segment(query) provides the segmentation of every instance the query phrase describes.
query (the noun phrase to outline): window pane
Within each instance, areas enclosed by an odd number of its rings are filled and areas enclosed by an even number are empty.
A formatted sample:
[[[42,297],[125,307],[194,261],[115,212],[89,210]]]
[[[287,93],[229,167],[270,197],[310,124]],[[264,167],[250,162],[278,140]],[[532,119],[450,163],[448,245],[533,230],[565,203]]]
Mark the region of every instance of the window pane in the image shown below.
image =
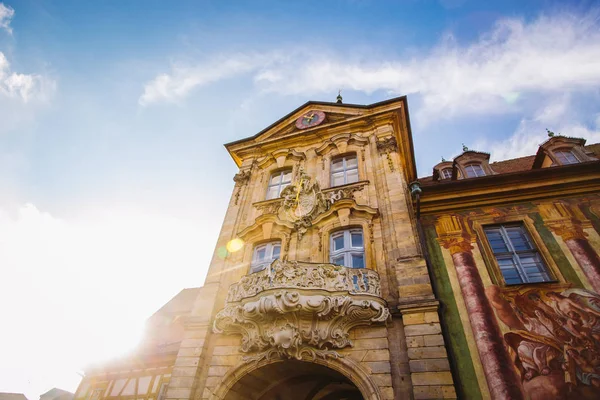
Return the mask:
[[[280,251],[281,245],[279,244],[275,245],[274,244],[272,251],[272,258],[273,260],[278,259],[280,255]]]
[[[351,237],[352,247],[357,248],[362,248],[363,246],[363,238],[362,233],[358,232],[354,233],[355,232],[351,233]]]
[[[495,255],[502,274],[507,284],[518,284],[525,283],[544,282],[553,280],[534,244],[530,239],[523,225],[517,226],[513,225],[485,228],[484,230]]]
[[[343,158],[339,158],[332,161],[332,171],[339,171],[343,170]]]
[[[358,182],[358,170],[355,169],[347,172],[347,177],[346,182],[347,184],[351,183]]]
[[[271,180],[270,185],[276,185],[280,183],[281,181],[281,173],[276,173],[271,176]]]
[[[344,183],[344,176],[343,172],[338,172],[340,173],[334,173],[332,176],[332,186],[336,186],[343,185]]]
[[[485,174],[482,168],[479,164],[472,164],[465,167],[465,170],[467,174],[467,177],[471,178],[474,177],[485,176]]]
[[[292,171],[290,170],[286,171],[285,170],[283,174],[283,178],[282,182],[287,182],[287,183],[291,182],[292,175]]]
[[[339,250],[344,248],[344,239],[343,235],[339,235],[339,236],[333,238],[334,250],[335,251]]]
[[[332,258],[331,263],[333,264],[340,265],[344,265],[344,255]]]
[[[516,265],[512,258],[508,258],[498,259],[498,263],[500,267],[501,272],[507,284],[515,284],[523,282]]]
[[[491,247],[494,253],[501,253],[508,252],[509,250],[501,234],[500,229],[496,228],[489,228],[484,230],[485,232]]]
[[[364,268],[364,255],[362,254],[352,254],[352,267],[355,268]]]
[[[273,187],[269,187],[268,192],[267,190],[267,195],[266,199],[273,199],[279,197],[279,187],[277,186]]]
[[[555,151],[555,155],[561,164],[565,165],[568,164],[572,164],[579,163],[579,161],[571,151],[567,150],[563,150],[561,151]]]
[[[356,168],[357,166],[358,165],[356,156],[351,156],[346,158],[346,168],[349,169]]]
[[[505,229],[506,231],[511,242],[511,243],[516,251],[529,250],[531,249],[531,246],[525,235],[523,230],[519,227],[510,227]]]
[[[261,247],[256,250],[256,253],[255,260],[259,262],[264,261],[264,260],[266,257],[266,247]]]
[[[448,168],[446,168],[441,171],[442,180],[443,179],[450,179],[452,175],[452,170]]]

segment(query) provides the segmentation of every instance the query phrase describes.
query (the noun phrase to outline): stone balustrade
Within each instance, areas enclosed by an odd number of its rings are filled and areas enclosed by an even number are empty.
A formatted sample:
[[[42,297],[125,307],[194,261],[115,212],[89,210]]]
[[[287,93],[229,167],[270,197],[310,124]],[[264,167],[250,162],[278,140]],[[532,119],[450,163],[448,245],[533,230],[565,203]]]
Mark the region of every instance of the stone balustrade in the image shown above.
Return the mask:
[[[343,291],[352,294],[365,294],[377,296],[381,296],[379,275],[375,271],[368,269],[356,269],[330,264],[323,264],[276,260],[275,262],[263,270],[245,276],[239,281],[230,286],[227,299],[228,302],[238,302],[246,298],[252,297],[267,290],[276,289],[302,289],[323,290],[331,292],[338,292]]]

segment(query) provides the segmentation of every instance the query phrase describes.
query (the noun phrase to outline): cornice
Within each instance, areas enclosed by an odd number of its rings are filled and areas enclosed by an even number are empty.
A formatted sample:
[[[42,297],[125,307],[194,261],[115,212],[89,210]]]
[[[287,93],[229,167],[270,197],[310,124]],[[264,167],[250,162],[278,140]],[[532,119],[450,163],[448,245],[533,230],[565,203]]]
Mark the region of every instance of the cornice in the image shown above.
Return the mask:
[[[585,163],[496,175],[452,181],[444,181],[425,184],[421,187],[423,191],[420,198],[420,208],[421,214],[429,214],[459,210],[483,206],[489,206],[514,202],[530,201],[542,199],[600,192],[600,161],[594,161]]]

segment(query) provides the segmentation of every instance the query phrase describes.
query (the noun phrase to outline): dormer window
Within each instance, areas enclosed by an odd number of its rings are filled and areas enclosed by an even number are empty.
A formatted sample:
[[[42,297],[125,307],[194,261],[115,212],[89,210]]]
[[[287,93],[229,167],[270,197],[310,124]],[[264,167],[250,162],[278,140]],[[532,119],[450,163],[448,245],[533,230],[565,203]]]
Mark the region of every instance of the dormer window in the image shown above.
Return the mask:
[[[481,165],[479,164],[470,164],[466,166],[465,165],[465,170],[467,177],[467,178],[471,178],[484,176],[486,175]]]
[[[554,155],[561,165],[576,164],[580,162],[579,160],[571,150],[567,149],[559,149],[561,150],[556,150],[554,151]]]
[[[440,175],[441,179],[451,179],[452,175],[452,169],[450,168],[445,168],[440,171]]]

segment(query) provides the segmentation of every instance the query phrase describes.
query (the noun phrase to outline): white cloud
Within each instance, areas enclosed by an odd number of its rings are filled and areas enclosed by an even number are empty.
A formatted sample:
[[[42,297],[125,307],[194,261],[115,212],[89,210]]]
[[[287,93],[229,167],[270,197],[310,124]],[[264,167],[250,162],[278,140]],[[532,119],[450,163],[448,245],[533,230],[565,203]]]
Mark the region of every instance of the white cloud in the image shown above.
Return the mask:
[[[170,74],[160,74],[144,86],[144,91],[139,100],[139,104],[144,106],[157,102],[175,102],[187,96],[192,89],[248,72],[266,65],[279,57],[275,55],[243,54],[236,54],[228,56],[220,56],[213,60],[194,66],[175,65]]]
[[[10,98],[15,98],[27,103],[33,99],[42,100],[46,100],[51,93],[55,90],[55,82],[52,80],[37,74],[24,74],[11,71],[10,64],[3,52],[0,52],[0,94]]]
[[[530,22],[515,18],[501,19],[485,34],[472,43],[460,44],[448,33],[438,46],[410,59],[372,59],[364,62],[339,54],[321,52],[317,57],[299,52],[284,58],[255,57],[249,62],[235,68],[219,68],[217,63],[205,62],[188,69],[175,68],[170,73],[162,74],[147,84],[140,100],[141,104],[186,97],[194,87],[252,71],[255,84],[264,91],[311,96],[317,93],[331,93],[340,88],[356,90],[368,93],[378,90],[387,91],[391,94],[417,94],[423,97],[423,106],[420,111],[421,117],[432,118],[467,113],[495,113],[519,110],[519,103],[524,94],[535,93],[547,95],[563,92],[594,90],[600,83],[600,30],[597,11],[585,15],[567,14],[543,15]],[[241,55],[229,57],[219,56],[236,64]]]
[[[2,330],[0,344],[0,387],[5,391],[24,391],[31,400],[47,389],[56,386],[73,391],[81,378],[75,372],[89,363],[117,355],[136,344],[145,319],[182,288],[199,285],[207,266],[200,264],[203,235],[202,227],[189,221],[162,216],[120,211],[88,212],[74,222],[55,217],[31,204],[25,204],[13,209],[0,208],[0,262],[2,273],[0,281],[0,311],[5,325],[19,328]]]
[[[0,28],[4,29],[10,34],[12,34],[12,30],[10,26],[10,23],[14,15],[14,9],[13,9],[9,6],[4,5],[4,3],[0,3]]]
[[[565,93],[564,95],[555,97],[535,113],[532,118],[523,118],[514,133],[506,139],[499,141],[480,140],[475,144],[474,149],[485,149],[491,151],[491,158],[495,161],[503,160],[536,154],[540,144],[548,139],[546,128],[558,134],[586,139],[588,144],[600,142],[600,116],[596,119],[594,128],[577,121],[576,111],[573,106],[571,96]]]

